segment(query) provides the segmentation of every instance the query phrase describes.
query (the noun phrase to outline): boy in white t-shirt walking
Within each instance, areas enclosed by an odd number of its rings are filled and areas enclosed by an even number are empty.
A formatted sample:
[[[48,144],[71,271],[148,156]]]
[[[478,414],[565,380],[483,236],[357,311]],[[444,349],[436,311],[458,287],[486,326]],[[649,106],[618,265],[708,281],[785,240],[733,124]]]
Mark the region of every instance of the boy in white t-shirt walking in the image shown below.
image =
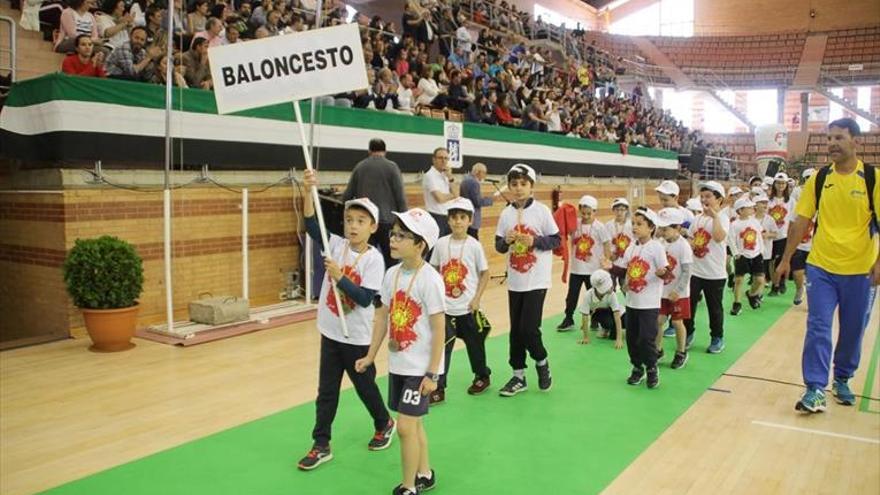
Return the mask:
[[[662,299],[658,324],[660,329],[669,319],[675,332],[677,346],[675,355],[671,364],[671,369],[678,369],[685,366],[688,360],[688,355],[686,347],[686,331],[683,321],[691,316],[690,307],[690,282],[693,257],[691,247],[681,234],[681,230],[686,219],[677,208],[665,208],[658,213],[659,221],[667,226],[659,228],[663,246],[666,254],[668,268],[663,280]],[[656,341],[659,353],[658,361],[664,354],[662,347],[662,335],[658,333]]]
[[[582,316],[581,329],[583,336],[579,344],[589,344],[589,328],[592,322],[596,322],[602,329],[599,334],[599,338],[610,338],[615,340],[615,348],[619,349],[623,347],[624,308],[618,299],[613,280],[609,272],[601,269],[594,272],[590,277],[591,287],[586,293],[578,309]]]
[[[419,208],[413,208],[403,213],[393,212],[397,219],[389,234],[391,257],[401,261],[386,272],[381,289],[381,306],[376,311],[372,341],[367,355],[355,363],[356,370],[365,372],[372,364],[388,332],[389,336],[389,407],[398,413],[398,434],[401,440],[402,482],[392,491],[396,495],[413,495],[434,487],[436,478],[428,458],[428,442],[422,419],[428,412],[430,393],[436,390],[443,366],[445,300],[443,279],[425,260],[426,253],[438,242],[439,229],[429,213]]]
[[[763,272],[765,276],[765,281],[769,279],[770,275],[770,265],[772,257],[773,242],[778,235],[778,228],[774,219],[768,213],[768,205],[769,199],[765,192],[763,190],[755,194],[752,200],[755,204],[755,218],[762,227],[762,233],[763,247],[762,251],[763,265]],[[762,303],[764,295],[762,291],[758,297]]]
[[[547,391],[551,388],[552,382],[546,350],[542,340],[540,327],[543,314],[543,304],[547,291],[551,286],[552,250],[560,246],[561,240],[559,230],[548,207],[532,198],[532,192],[537,176],[533,168],[525,164],[518,163],[513,165],[507,175],[510,203],[501,213],[496,231],[495,246],[498,253],[507,254],[507,274],[509,313],[511,329],[509,339],[510,343],[509,362],[513,370],[513,376],[500,390],[500,396],[510,397],[527,390],[525,374],[527,352],[535,361],[540,391]]]
[[[666,275],[668,263],[663,246],[653,238],[657,226],[668,226],[654,212],[646,208],[641,208],[636,210],[633,216],[633,227],[636,242],[629,247],[623,257],[627,267],[626,278],[626,334],[627,348],[633,369],[627,383],[631,385],[639,385],[644,379],[647,371],[647,388],[655,388],[659,386],[660,380],[657,364],[657,351],[656,340],[659,329],[658,324],[661,303],[663,283],[662,277]]]
[[[317,313],[317,326],[321,335],[318,395],[316,401],[316,420],[312,434],[314,443],[312,449],[298,463],[299,469],[309,471],[333,459],[330,447],[331,429],[337,410],[343,372],[349,376],[361,400],[373,418],[375,434],[368,444],[369,450],[383,450],[391,444],[395,427],[385,406],[375,381],[376,369],[372,366],[359,373],[355,371],[355,362],[366,355],[372,338],[373,303],[384,274],[384,262],[381,252],[367,244],[370,235],[378,229],[379,215],[378,207],[365,197],[345,202],[344,221],[345,238],[330,234],[328,250],[323,247],[311,195],[304,195],[304,216],[307,231],[325,257],[325,265],[328,280],[322,284]],[[317,172],[307,171],[303,181],[308,189],[317,185]],[[339,318],[340,306],[344,314],[349,336],[344,336]],[[331,282],[337,286],[342,302],[338,304],[330,287]]]
[[[595,218],[595,214],[598,209],[598,202],[594,196],[585,195],[580,198],[578,205],[579,215],[577,229],[571,234],[572,242],[572,261],[570,266],[569,285],[566,300],[565,315],[557,330],[562,332],[571,330],[574,326],[573,315],[579,300],[581,287],[583,284],[588,290],[591,286],[590,281],[590,275],[600,268],[610,268],[611,244],[611,239],[602,223]]]
[[[489,279],[488,263],[482,245],[467,233],[473,218],[474,208],[470,200],[462,197],[445,204],[451,234],[439,239],[432,253],[430,262],[439,272],[443,278],[445,289],[446,316],[445,368],[437,389],[431,396],[431,405],[445,401],[445,391],[455,340],[459,338],[464,340],[474,379],[467,392],[472,395],[481,394],[490,384],[490,370],[486,363],[485,339],[487,333],[481,333],[477,325],[476,314],[480,307],[480,301]]]
[[[747,296],[751,309],[757,309],[761,306],[760,296],[763,292],[764,284],[763,245],[762,224],[753,217],[755,204],[748,196],[739,199],[733,206],[739,217],[730,227],[730,235],[733,240],[733,253],[735,260],[735,273],[734,302],[730,314],[737,317],[742,311],[741,301],[743,289],[743,278],[746,274],[750,274],[752,278],[752,284]]]

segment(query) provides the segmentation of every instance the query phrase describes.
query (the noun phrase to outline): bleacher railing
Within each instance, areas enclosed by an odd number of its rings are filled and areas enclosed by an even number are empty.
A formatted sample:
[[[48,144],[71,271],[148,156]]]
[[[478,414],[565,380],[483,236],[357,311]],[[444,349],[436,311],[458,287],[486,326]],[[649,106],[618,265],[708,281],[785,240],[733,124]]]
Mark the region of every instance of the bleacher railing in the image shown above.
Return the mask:
[[[2,29],[3,43],[0,47],[0,72],[9,72],[9,85],[16,81],[16,23],[11,17],[5,16],[0,16],[0,25],[6,25],[7,29]],[[0,90],[4,94],[9,91],[10,86],[0,83]]]

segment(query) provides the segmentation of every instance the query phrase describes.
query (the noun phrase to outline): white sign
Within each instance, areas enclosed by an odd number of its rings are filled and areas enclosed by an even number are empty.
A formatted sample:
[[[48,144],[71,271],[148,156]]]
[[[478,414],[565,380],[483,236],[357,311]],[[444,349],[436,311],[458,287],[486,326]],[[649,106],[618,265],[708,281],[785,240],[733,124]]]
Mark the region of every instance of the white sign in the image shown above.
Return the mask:
[[[463,157],[461,147],[463,136],[463,125],[459,122],[452,122],[444,121],[444,136],[445,144],[448,154],[448,162],[451,168],[456,169],[462,168],[463,164]]]
[[[222,114],[291,101],[367,88],[368,83],[358,24],[347,24],[339,26],[209,48],[208,53],[218,111]]]

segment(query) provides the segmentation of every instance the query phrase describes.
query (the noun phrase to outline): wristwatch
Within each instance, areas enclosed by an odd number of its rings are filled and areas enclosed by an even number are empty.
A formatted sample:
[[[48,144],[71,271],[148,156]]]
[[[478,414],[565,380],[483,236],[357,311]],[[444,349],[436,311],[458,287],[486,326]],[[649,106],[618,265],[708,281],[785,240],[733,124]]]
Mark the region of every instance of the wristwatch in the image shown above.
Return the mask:
[[[426,372],[425,377],[436,383],[437,382],[439,381],[440,375],[436,373]]]

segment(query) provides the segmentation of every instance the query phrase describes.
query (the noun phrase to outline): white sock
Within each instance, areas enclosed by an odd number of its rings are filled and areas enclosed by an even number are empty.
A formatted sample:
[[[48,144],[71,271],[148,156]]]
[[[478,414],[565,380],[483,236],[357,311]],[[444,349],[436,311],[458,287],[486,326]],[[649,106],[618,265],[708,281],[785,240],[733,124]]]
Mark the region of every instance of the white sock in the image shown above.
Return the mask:
[[[548,362],[546,358],[540,361],[536,362],[537,366],[545,366],[549,363]]]
[[[429,480],[432,479],[433,475],[433,473],[434,472],[430,471],[427,473],[423,473],[419,472],[418,475],[419,477],[424,478]]]
[[[513,372],[514,376],[520,379],[523,379],[525,375],[525,370],[523,369],[519,369],[521,370],[514,370]]]

